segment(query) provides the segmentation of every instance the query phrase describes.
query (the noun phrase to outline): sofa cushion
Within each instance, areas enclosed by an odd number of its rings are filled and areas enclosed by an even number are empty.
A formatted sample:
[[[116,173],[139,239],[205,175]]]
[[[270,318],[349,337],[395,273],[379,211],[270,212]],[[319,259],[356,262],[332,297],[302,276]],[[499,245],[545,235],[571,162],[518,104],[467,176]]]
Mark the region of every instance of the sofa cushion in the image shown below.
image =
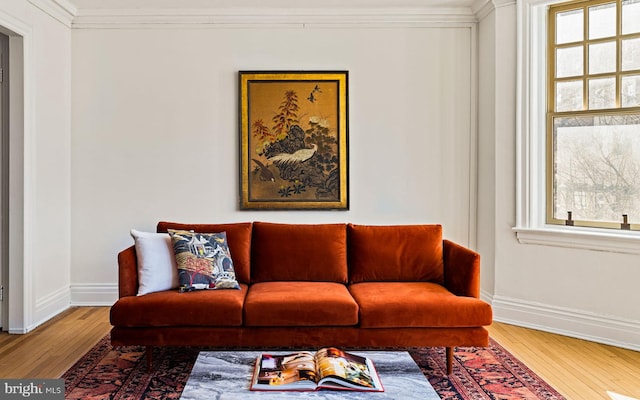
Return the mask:
[[[170,229],[169,233],[171,237],[177,265],[180,287],[189,289],[201,284],[205,288],[214,289],[240,289],[236,280],[230,252],[226,240],[226,233],[201,233]]]
[[[492,310],[489,304],[479,299],[470,297],[456,296],[438,284],[426,282],[370,282],[350,285],[349,290],[359,306],[359,316],[360,326],[364,328],[423,327],[469,327],[490,325],[492,321]]]
[[[226,232],[227,241],[233,261],[237,281],[244,283],[250,283],[250,259],[251,249],[252,223],[248,222],[244,223],[212,224],[188,224],[162,221],[157,224],[157,232],[168,232],[168,229],[192,231],[203,233],[207,233]]]
[[[346,224],[301,225],[297,224],[280,224],[255,222],[253,228],[252,251],[252,267],[251,274],[252,282],[279,281],[317,281],[346,283],[348,278],[347,265],[346,236]]]
[[[133,238],[137,260],[138,286],[137,295],[143,295],[154,292],[175,289],[179,286],[178,274],[171,240],[168,234],[162,233],[144,232],[133,229],[129,232]]]
[[[152,293],[144,296],[129,296],[121,298],[112,306],[110,316],[111,324],[115,326],[134,327],[192,326],[242,326],[243,306],[248,289],[247,284],[240,284],[240,290],[204,290],[182,293],[176,290]]]
[[[377,281],[411,281],[443,283],[444,275],[442,229],[440,225],[371,226],[348,224],[350,283]]]
[[[358,323],[358,306],[343,284],[328,282],[288,282],[266,282],[253,284],[250,288],[246,298],[244,309],[244,316],[245,326],[290,326],[294,327],[315,326],[350,326]]]

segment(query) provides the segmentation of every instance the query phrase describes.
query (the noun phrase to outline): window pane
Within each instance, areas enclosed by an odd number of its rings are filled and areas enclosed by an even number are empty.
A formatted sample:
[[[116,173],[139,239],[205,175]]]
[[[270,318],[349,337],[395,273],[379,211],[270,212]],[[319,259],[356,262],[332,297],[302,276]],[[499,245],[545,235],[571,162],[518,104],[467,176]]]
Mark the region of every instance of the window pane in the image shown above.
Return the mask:
[[[623,76],[622,79],[621,95],[622,99],[622,107],[635,107],[640,106],[640,75],[633,75],[631,76]]]
[[[588,220],[602,222],[622,222],[622,214],[627,214],[631,223],[640,223],[640,114],[615,116],[565,117],[554,119],[554,180],[553,184],[554,206],[554,217],[558,219],[566,219],[567,211],[572,211],[574,220]]]
[[[558,82],[556,85],[556,111],[560,112],[565,111],[574,111],[583,109],[583,84],[581,79],[577,81]]]
[[[611,37],[616,35],[616,3],[611,3],[592,7],[589,7],[589,39],[595,39],[607,37]]]
[[[608,42],[589,45],[589,74],[594,74],[616,72],[616,41],[612,42]]]
[[[598,109],[611,108],[615,107],[615,90],[616,82],[615,78],[603,78],[599,79],[589,79],[589,109]]]
[[[561,48],[557,49],[556,54],[556,77],[563,78],[561,77],[579,76],[583,74],[583,46],[575,46],[577,47]]]
[[[560,44],[574,42],[583,40],[583,10],[573,10],[557,14],[556,19],[556,44]]]
[[[640,37],[635,39],[622,40],[622,70],[625,71],[640,69]]]
[[[636,33],[640,32],[640,0],[624,0],[622,3],[622,34]]]

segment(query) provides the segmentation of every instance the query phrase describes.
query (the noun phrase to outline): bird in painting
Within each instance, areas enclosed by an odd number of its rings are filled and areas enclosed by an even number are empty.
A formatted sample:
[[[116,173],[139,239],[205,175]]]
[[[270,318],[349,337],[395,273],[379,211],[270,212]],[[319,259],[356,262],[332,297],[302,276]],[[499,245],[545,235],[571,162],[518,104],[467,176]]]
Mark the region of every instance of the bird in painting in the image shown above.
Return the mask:
[[[293,153],[279,153],[267,159],[270,161],[278,164],[282,164],[286,165],[296,163],[301,163],[309,159],[314,155],[317,150],[317,145],[312,143],[310,148],[305,148],[298,150]]]
[[[275,182],[276,178],[274,177],[272,172],[262,163],[254,158],[251,159],[258,165],[258,169],[260,180],[267,181]]]
[[[262,163],[260,161],[256,159],[251,159],[257,164],[259,173],[259,178],[264,181],[268,181],[275,182],[275,178],[272,172]]]
[[[314,89],[311,91],[307,99],[308,100],[312,103],[314,103],[317,99],[317,97],[315,95],[315,93],[322,93],[322,91],[319,87],[318,85],[315,85]]]

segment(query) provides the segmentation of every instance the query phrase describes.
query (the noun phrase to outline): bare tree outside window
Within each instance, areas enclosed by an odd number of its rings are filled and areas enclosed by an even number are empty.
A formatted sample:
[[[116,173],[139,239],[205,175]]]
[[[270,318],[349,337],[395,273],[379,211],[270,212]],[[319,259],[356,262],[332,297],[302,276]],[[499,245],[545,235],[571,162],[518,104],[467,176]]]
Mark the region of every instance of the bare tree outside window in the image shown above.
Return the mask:
[[[566,210],[572,210],[573,219],[615,223],[621,221],[621,214],[629,214],[631,223],[640,223],[640,115],[618,116],[559,118],[554,119],[554,128],[556,144],[554,171],[555,169],[555,207],[554,214],[557,219],[566,219]]]

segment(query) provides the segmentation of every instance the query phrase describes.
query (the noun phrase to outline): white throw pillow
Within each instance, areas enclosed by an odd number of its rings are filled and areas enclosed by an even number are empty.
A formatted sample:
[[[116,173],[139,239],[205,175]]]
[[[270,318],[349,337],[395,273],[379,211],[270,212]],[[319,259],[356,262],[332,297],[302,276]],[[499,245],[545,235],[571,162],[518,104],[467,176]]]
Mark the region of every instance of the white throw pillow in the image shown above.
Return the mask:
[[[137,257],[139,286],[138,295],[142,295],[160,291],[175,289],[179,286],[178,273],[170,235],[166,233],[155,233],[143,232],[132,229],[131,234],[134,240]]]

